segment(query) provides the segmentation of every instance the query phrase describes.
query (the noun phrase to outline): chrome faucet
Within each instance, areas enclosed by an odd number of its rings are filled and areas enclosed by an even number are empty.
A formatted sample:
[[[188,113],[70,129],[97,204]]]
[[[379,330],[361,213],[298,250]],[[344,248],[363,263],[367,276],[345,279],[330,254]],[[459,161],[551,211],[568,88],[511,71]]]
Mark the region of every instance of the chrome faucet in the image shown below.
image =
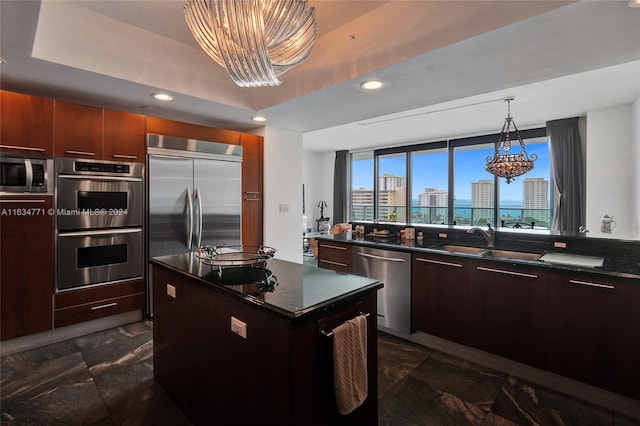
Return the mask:
[[[479,227],[473,227],[466,231],[468,233],[472,234],[476,232],[474,231],[479,231],[486,240],[487,242],[487,247],[490,248],[494,248],[495,244],[495,234],[494,230],[488,222],[487,224],[488,228],[489,229],[485,230]]]

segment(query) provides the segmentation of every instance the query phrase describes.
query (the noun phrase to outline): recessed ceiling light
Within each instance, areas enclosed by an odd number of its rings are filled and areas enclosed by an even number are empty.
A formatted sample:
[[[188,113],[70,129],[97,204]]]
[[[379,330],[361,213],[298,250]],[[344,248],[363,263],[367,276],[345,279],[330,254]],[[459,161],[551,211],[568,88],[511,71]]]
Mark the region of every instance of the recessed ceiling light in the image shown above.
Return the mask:
[[[171,101],[175,98],[174,97],[168,94],[164,93],[154,93],[156,94],[152,94],[152,97],[157,100],[162,101]]]
[[[259,115],[258,115],[253,117],[252,116],[252,120],[258,122],[264,122],[268,120],[263,116]]]
[[[384,85],[385,84],[381,81],[377,80],[370,80],[364,82],[360,84],[360,87],[365,90],[377,90],[383,87]]]
[[[628,2],[628,6],[634,8],[640,8],[640,0],[629,0]]]
[[[6,62],[6,60],[0,57],[0,64],[5,64]]]

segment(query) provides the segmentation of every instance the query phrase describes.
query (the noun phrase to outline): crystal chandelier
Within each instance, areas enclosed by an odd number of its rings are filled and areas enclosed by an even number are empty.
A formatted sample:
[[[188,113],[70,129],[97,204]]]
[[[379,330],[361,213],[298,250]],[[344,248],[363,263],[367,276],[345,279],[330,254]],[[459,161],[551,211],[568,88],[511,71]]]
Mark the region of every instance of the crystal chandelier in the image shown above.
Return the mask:
[[[530,171],[534,168],[534,161],[537,160],[537,155],[533,154],[529,157],[526,151],[525,145],[521,137],[517,127],[510,114],[510,103],[515,97],[510,97],[505,99],[508,104],[508,115],[503,126],[498,140],[495,145],[495,151],[493,157],[488,156],[485,168],[488,172],[496,176],[505,178],[508,185],[516,177],[524,174]],[[517,154],[510,154],[511,144],[510,128],[512,123],[522,151]],[[502,148],[503,154],[499,153]]]
[[[307,7],[307,0],[190,0],[185,3],[184,10],[186,22],[194,37],[201,47],[213,60],[226,69],[231,78],[239,87],[250,87],[277,86],[281,84],[283,74],[306,59],[317,37],[317,25],[314,7]]]

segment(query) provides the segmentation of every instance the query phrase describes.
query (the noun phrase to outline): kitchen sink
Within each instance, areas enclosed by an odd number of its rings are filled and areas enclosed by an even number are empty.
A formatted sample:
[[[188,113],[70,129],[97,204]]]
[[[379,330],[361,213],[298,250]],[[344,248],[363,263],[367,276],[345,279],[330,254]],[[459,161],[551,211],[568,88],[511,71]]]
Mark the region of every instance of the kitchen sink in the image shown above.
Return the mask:
[[[518,251],[500,250],[490,249],[492,250],[486,250],[483,256],[488,257],[509,259],[526,260],[532,261],[539,260],[542,255],[537,253],[523,252]]]
[[[469,254],[482,254],[488,250],[485,248],[481,248],[465,246],[454,245],[446,244],[441,245],[431,247],[438,250],[442,250],[450,252],[462,253]]]

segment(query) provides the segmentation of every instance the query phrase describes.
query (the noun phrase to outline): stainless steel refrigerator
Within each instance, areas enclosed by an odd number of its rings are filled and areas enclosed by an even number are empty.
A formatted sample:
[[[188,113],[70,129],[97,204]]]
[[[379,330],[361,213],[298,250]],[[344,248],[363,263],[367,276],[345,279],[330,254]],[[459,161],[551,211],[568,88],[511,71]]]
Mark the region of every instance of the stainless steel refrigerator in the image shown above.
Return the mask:
[[[148,173],[148,191],[147,253],[149,257],[191,252],[203,245],[220,245],[235,246],[241,244],[241,180],[242,146],[147,134]],[[152,317],[151,284],[151,273],[148,277],[148,312]]]

